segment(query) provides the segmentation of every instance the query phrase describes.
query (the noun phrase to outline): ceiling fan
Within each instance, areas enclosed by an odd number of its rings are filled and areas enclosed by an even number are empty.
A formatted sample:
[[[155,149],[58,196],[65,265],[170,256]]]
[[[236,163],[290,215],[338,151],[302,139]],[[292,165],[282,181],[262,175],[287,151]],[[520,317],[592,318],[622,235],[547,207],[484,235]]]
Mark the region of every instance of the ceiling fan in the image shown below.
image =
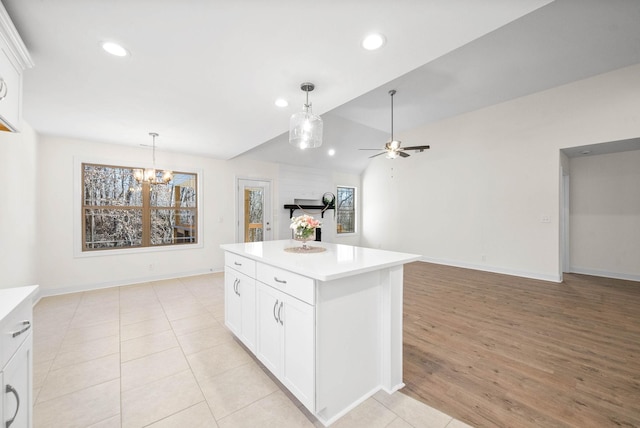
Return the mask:
[[[400,141],[394,139],[393,134],[393,97],[396,93],[396,90],[390,90],[389,93],[391,97],[391,137],[390,141],[386,143],[383,149],[359,149],[362,150],[382,150],[381,152],[369,157],[371,158],[386,154],[386,157],[390,159],[394,159],[398,157],[407,157],[411,156],[405,151],[413,150],[421,152],[431,147],[428,145],[414,146],[406,147],[402,147]]]

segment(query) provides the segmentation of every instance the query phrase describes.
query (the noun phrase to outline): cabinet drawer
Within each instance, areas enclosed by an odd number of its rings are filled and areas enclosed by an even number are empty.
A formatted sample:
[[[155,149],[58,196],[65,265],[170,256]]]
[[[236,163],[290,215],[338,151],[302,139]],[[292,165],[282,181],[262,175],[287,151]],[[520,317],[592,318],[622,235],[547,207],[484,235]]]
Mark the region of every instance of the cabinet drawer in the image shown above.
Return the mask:
[[[256,270],[256,279],[288,294],[311,305],[315,304],[315,295],[314,280],[285,270],[260,263],[257,263]]]
[[[25,340],[31,332],[32,322],[32,303],[30,298],[21,303],[9,316],[5,318],[1,324],[1,332],[0,343],[1,354],[0,369],[7,363],[19,347]]]
[[[252,278],[255,278],[256,272],[256,262],[248,258],[229,252],[225,252],[225,265],[234,269]]]

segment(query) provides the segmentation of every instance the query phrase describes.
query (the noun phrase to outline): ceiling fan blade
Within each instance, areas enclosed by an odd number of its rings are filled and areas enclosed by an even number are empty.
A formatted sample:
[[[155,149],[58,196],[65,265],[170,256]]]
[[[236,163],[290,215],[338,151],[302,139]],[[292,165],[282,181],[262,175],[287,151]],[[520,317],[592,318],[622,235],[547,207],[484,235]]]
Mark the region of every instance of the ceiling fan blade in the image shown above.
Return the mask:
[[[403,150],[418,150],[422,151],[426,149],[430,149],[430,146],[428,145],[423,145],[421,146],[416,146],[406,147],[402,147]]]
[[[387,153],[388,152],[384,151],[380,153],[379,153],[369,157],[369,158],[373,158]]]
[[[405,158],[410,156],[409,154],[402,151],[397,151],[397,152],[401,157],[405,157]]]

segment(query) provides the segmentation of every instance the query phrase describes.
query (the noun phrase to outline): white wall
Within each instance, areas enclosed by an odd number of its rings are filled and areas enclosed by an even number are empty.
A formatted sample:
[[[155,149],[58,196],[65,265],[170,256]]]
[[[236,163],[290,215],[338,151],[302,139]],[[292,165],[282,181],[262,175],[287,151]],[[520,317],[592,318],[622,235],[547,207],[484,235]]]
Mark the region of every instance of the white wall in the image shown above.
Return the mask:
[[[322,169],[316,169],[284,165],[280,165],[279,173],[280,181],[280,190],[277,201],[277,207],[280,211],[280,224],[277,235],[279,239],[291,239],[291,233],[289,215],[289,210],[282,209],[285,204],[293,204],[296,199],[321,200],[323,195],[328,192],[336,194],[338,185],[345,185],[357,187],[357,197],[360,193],[360,176],[352,174],[340,173]],[[322,241],[350,245],[359,245],[360,239],[360,233],[350,234],[336,234],[335,210],[326,210],[323,218],[318,210],[307,210],[307,214],[311,215],[322,222]],[[292,215],[298,216],[306,213],[297,209]],[[356,213],[360,213],[359,204],[357,200]]]
[[[38,187],[37,186],[37,137],[33,130],[24,122],[21,127],[22,133],[0,132],[0,181],[2,189],[0,193],[0,288],[5,288],[36,284],[38,280],[37,257],[37,248],[39,241],[36,225]]]
[[[363,245],[422,254],[425,260],[556,281],[561,279],[559,260],[560,148],[632,138],[640,136],[640,66],[633,66],[428,125],[398,136],[406,145],[430,144],[432,150],[392,161],[381,157],[375,158],[363,175]],[[549,223],[540,222],[543,216],[550,219]]]
[[[74,240],[80,240],[78,204],[80,199],[79,184],[74,192],[74,180],[79,180],[79,162],[101,162],[117,165],[148,166],[152,153],[146,149],[47,136],[41,136],[39,146],[39,167],[41,171],[37,184],[40,190],[39,209],[37,214],[40,269],[39,278],[44,295],[135,283],[158,279],[223,270],[224,260],[220,244],[235,242],[236,181],[237,177],[271,180],[273,201],[272,214],[274,230],[279,231],[274,239],[289,239],[289,215],[282,205],[294,201],[289,196],[304,197],[321,197],[325,191],[334,191],[337,184],[360,185],[359,176],[335,173],[327,171],[292,167],[241,158],[225,161],[196,156],[156,151],[157,167],[185,171],[201,171],[201,204],[203,219],[201,234],[202,248],[177,248],[115,254],[109,251],[101,252],[99,256],[74,255]],[[332,211],[324,217],[327,232],[322,241],[340,241],[344,243],[357,243],[358,235],[342,239],[333,238],[335,225]]]
[[[129,164],[146,166],[151,158],[151,152],[146,149],[83,141],[64,138],[41,136],[39,146],[39,166],[41,170],[38,181],[41,196],[38,213],[40,273],[39,278],[43,295],[140,282],[149,280],[222,270],[224,262],[220,244],[235,242],[235,176],[277,179],[277,165],[256,161],[240,160],[224,161],[202,157],[157,151],[157,164],[159,168],[188,171],[202,171],[200,200],[204,222],[201,232],[202,248],[190,249],[181,248],[166,250],[113,255],[106,251],[101,256],[79,257],[74,256],[74,239],[79,239],[79,226],[74,220],[74,198],[81,198],[80,193],[74,193],[74,172],[78,161],[103,161],[118,165]]]
[[[595,156],[587,156],[570,159],[571,182],[570,195],[570,209],[571,239],[570,244],[571,270],[575,272],[640,281],[640,150]]]

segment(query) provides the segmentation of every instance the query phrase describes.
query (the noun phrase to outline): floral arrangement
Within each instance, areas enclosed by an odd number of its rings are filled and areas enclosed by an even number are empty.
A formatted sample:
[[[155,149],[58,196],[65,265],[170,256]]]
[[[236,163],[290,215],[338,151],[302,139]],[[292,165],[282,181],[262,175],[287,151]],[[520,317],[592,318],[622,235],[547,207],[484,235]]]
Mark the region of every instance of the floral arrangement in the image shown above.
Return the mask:
[[[321,226],[321,222],[310,216],[305,214],[291,219],[290,227],[294,232],[296,239],[305,240],[309,239],[313,235],[316,228]]]

